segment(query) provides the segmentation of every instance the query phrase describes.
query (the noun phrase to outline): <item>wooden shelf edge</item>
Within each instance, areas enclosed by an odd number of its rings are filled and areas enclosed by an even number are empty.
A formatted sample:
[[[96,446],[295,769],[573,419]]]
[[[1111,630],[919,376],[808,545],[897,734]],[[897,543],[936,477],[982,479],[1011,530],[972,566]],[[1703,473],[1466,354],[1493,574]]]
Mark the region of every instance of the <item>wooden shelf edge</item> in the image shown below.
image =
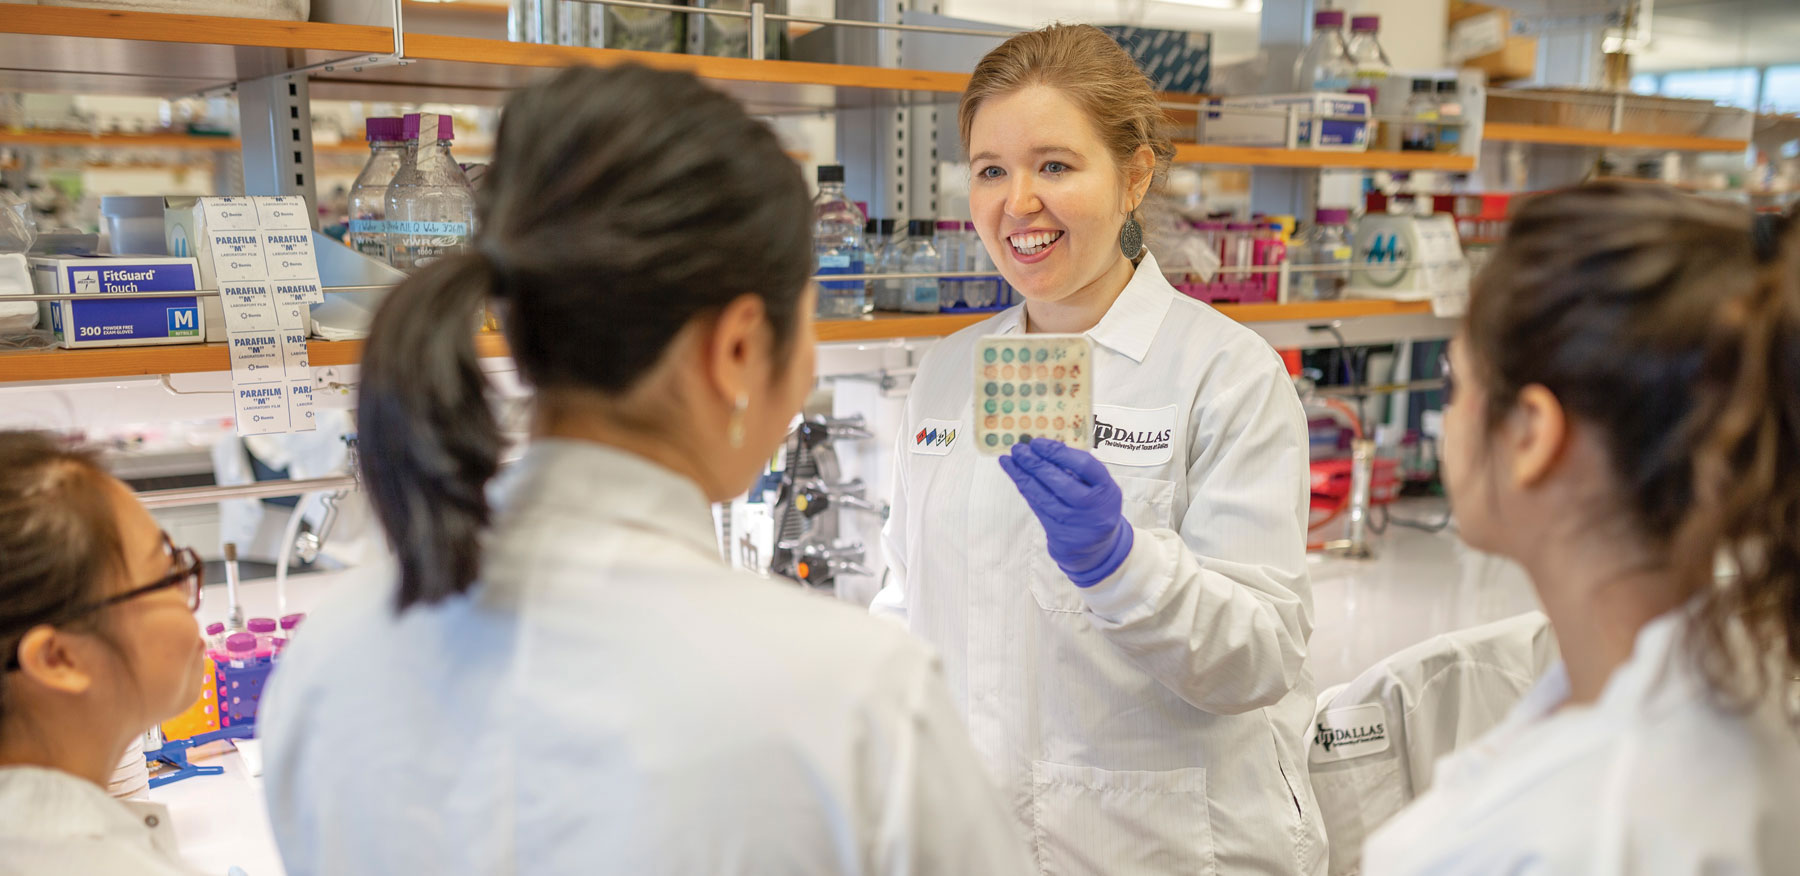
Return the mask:
[[[1429,301],[1408,302],[1385,300],[1361,299],[1280,304],[1214,305],[1220,313],[1241,323],[1292,321],[1308,321],[1355,318],[1427,315],[1432,312]]]
[[[756,61],[748,59],[523,43],[500,40],[427,34],[406,34],[406,56],[416,60],[547,68],[584,64],[603,67],[631,63],[661,69],[686,71],[705,79],[740,82],[847,87],[883,90],[961,93],[970,78],[966,74],[794,61]]]
[[[304,21],[280,21],[168,13],[9,4],[0,4],[0,33],[140,41],[333,51],[352,53],[390,53],[394,47],[391,28]]]
[[[1598,148],[1638,148],[1683,151],[1741,151],[1750,147],[1748,141],[1719,138],[1623,132],[1615,132],[1553,126],[1504,123],[1487,123],[1484,129],[1484,138],[1493,141],[1593,147]]]
[[[229,352],[223,343],[173,346],[0,352],[0,384],[8,383],[142,378],[168,374],[229,371]],[[827,343],[941,337],[988,319],[993,313],[917,315],[883,314],[861,320],[824,320],[817,323],[817,340]],[[1292,304],[1216,305],[1218,312],[1242,323],[1325,320],[1368,317],[1430,315],[1430,303],[1376,300],[1348,300]],[[362,358],[364,341],[328,341],[313,339],[308,343],[309,359],[314,367],[356,365]],[[485,333],[476,337],[477,354],[485,359],[510,355],[503,336]]]
[[[1453,172],[1469,172],[1474,170],[1477,161],[1473,156],[1420,152],[1396,152],[1376,150],[1361,152],[1339,152],[1312,150],[1242,147],[1183,143],[1176,146],[1175,162],[1304,168],[1360,168],[1386,170],[1429,170]]]
[[[241,141],[236,138],[163,133],[147,134],[126,134],[122,133],[92,134],[70,131],[33,131],[11,132],[0,130],[0,146],[35,147],[77,147],[167,149],[202,151],[237,151],[241,149]]]

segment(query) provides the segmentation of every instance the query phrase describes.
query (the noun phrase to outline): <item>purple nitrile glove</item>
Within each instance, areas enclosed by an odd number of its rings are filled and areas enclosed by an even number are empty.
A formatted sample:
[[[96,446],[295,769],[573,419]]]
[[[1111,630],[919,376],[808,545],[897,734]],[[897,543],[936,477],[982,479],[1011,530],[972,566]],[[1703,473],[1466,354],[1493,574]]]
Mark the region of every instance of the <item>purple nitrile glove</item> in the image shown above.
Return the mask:
[[[1014,446],[1010,456],[999,457],[1000,466],[1011,478],[1045,529],[1049,555],[1076,586],[1087,587],[1102,581],[1122,566],[1134,543],[1134,531],[1123,515],[1123,495],[1107,468],[1091,454],[1049,439],[1040,438]]]

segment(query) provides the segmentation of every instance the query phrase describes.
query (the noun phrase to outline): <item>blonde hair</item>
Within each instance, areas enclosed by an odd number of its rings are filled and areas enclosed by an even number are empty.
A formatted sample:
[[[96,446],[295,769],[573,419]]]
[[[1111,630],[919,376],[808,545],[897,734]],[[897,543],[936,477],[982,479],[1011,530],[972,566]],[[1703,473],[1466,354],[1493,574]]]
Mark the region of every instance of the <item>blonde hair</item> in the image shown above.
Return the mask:
[[[1155,157],[1151,179],[1152,188],[1162,180],[1174,155],[1174,146],[1166,131],[1166,118],[1150,82],[1131,56],[1103,31],[1091,25],[1056,25],[1016,35],[987,54],[977,65],[959,104],[959,123],[962,146],[967,153],[974,116],[985,101],[1037,84],[1057,88],[1084,110],[1122,172],[1141,147],[1149,146]]]

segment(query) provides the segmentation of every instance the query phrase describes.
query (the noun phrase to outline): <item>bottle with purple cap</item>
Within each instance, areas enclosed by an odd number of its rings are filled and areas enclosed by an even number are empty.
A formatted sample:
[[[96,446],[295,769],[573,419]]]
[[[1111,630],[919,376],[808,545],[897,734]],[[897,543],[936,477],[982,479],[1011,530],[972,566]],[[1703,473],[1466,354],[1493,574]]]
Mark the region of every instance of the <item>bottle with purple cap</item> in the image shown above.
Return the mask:
[[[370,148],[370,157],[353,184],[350,192],[348,229],[345,238],[346,243],[361,254],[384,262],[388,262],[387,231],[385,220],[389,186],[406,157],[407,141],[403,134],[403,119],[394,117],[371,117],[366,120],[366,139]]]
[[[275,652],[274,640],[277,634],[278,624],[275,619],[264,617],[250,618],[247,624],[247,630],[256,638],[256,655],[260,658],[265,660],[271,658]]]
[[[402,136],[416,137],[419,143],[389,184],[386,205],[388,232],[389,262],[395,267],[410,271],[443,257],[467,251],[475,229],[475,203],[472,189],[460,166],[449,153],[454,134],[450,116],[428,113],[403,116]]]

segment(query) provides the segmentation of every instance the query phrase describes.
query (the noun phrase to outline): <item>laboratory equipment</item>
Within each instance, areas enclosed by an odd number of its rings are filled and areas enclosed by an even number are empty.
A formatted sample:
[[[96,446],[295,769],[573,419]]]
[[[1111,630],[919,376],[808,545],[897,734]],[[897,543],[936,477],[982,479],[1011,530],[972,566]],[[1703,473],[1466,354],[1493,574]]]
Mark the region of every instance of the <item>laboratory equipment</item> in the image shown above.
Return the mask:
[[[235,634],[245,629],[245,617],[240,598],[240,581],[237,557],[237,547],[235,543],[227,542],[222,545],[226,575],[228,607],[227,611],[226,628]],[[229,635],[225,641],[228,646],[230,639]]]
[[[950,273],[963,271],[963,252],[965,245],[959,221],[940,220],[935,223],[935,245],[940,257],[939,271]],[[964,279],[945,277],[938,280],[940,306],[945,309],[964,307]]]
[[[867,220],[861,210],[844,195],[845,169],[840,165],[821,165],[816,172],[820,191],[815,200],[814,240],[818,274],[825,276],[837,274],[864,274],[867,262],[867,244],[862,235]],[[873,303],[864,280],[822,280],[819,284],[818,314],[819,318],[856,318],[871,312]]]
[[[819,590],[834,591],[839,574],[874,575],[864,564],[865,546],[841,541],[842,513],[848,511],[886,517],[887,506],[867,499],[865,486],[860,480],[844,481],[835,446],[837,441],[874,439],[861,418],[825,419],[808,417],[791,432],[778,463],[773,485],[765,490],[753,491],[753,497],[773,491],[776,497],[771,509],[774,532],[769,572]],[[752,539],[746,533],[746,547]]]
[[[910,220],[906,237],[894,247],[894,255],[891,261],[895,272],[906,274],[932,274],[939,270],[942,260],[932,241],[932,223],[928,220]],[[899,288],[899,309],[909,312],[936,313],[940,306],[938,277],[925,276],[893,281]]]
[[[361,254],[384,262],[388,262],[386,215],[389,186],[407,157],[407,140],[403,134],[403,119],[390,117],[371,117],[365,121],[365,136],[370,148],[370,157],[355,180],[349,194],[348,225],[344,242]]]
[[[1439,131],[1440,105],[1435,83],[1426,79],[1414,79],[1411,83],[1411,95],[1406,104],[1403,113],[1405,120],[1401,128],[1401,151],[1435,151]]]
[[[1295,241],[1300,269],[1292,274],[1292,299],[1308,301],[1337,300],[1350,281],[1354,255],[1347,227],[1349,213],[1347,209],[1319,208],[1314,225],[1304,231]]]
[[[1464,255],[1453,217],[1447,214],[1421,216],[1368,213],[1358,223],[1353,238],[1355,266],[1346,295],[1350,297],[1377,298],[1407,301],[1467,298],[1470,274],[1469,265]]]
[[[883,275],[898,273],[898,248],[904,236],[895,234],[896,222],[891,219],[876,220],[870,219],[865,227],[869,248],[868,262],[870,273]],[[869,282],[869,289],[877,311],[901,311],[903,284],[900,280],[883,277]]]
[[[1221,239],[1222,270],[1221,275],[1227,282],[1237,282],[1245,279],[1250,275],[1244,269],[1253,265],[1255,224],[1248,222],[1232,222],[1227,224],[1225,232]]]
[[[965,221],[962,226],[963,260],[963,271],[987,275],[964,280],[963,300],[966,307],[975,310],[992,309],[998,300],[1000,281],[996,266],[979,236],[975,223]]]
[[[277,636],[278,624],[275,619],[264,617],[250,618],[247,624],[247,631],[255,638],[255,654],[260,659],[272,659],[275,652],[274,640]]]
[[[1299,148],[1329,151],[1365,151],[1370,143],[1373,101],[1364,95],[1345,93],[1307,92],[1299,94],[1260,95],[1210,99],[1203,117],[1201,132],[1204,141],[1210,144],[1270,148]]]
[[[449,151],[454,135],[451,117],[437,114],[407,114],[403,119],[402,135],[409,140],[417,138],[417,146],[410,149],[410,159],[402,164],[389,185],[386,206],[389,260],[394,267],[410,271],[443,257],[467,251],[475,228],[475,202],[468,180]]]
[[[167,255],[164,237],[164,198],[160,196],[102,196],[100,211],[107,227],[110,253],[117,255]]]
[[[981,338],[976,344],[974,371],[974,440],[978,452],[989,456],[1009,452],[1013,445],[1036,437],[1051,438],[1073,447],[1087,449],[1093,442],[1092,347],[1084,335],[998,335]]]
[[[1393,66],[1379,41],[1379,15],[1357,15],[1351,19],[1351,38],[1346,48],[1351,68],[1351,80],[1347,92],[1367,97],[1373,114],[1382,110],[1378,99],[1382,84],[1392,73]],[[1376,132],[1371,132],[1371,139],[1376,139]]]
[[[1464,120],[1464,112],[1458,88],[1458,83],[1454,78],[1437,81],[1434,91],[1438,105],[1439,123],[1436,136],[1435,151],[1454,154],[1460,150],[1462,139],[1462,124]]]
[[[1314,13],[1312,38],[1307,48],[1297,61],[1293,78],[1295,91],[1340,93],[1348,90],[1352,73],[1347,46],[1342,34],[1345,15],[1342,10],[1322,10]]]

